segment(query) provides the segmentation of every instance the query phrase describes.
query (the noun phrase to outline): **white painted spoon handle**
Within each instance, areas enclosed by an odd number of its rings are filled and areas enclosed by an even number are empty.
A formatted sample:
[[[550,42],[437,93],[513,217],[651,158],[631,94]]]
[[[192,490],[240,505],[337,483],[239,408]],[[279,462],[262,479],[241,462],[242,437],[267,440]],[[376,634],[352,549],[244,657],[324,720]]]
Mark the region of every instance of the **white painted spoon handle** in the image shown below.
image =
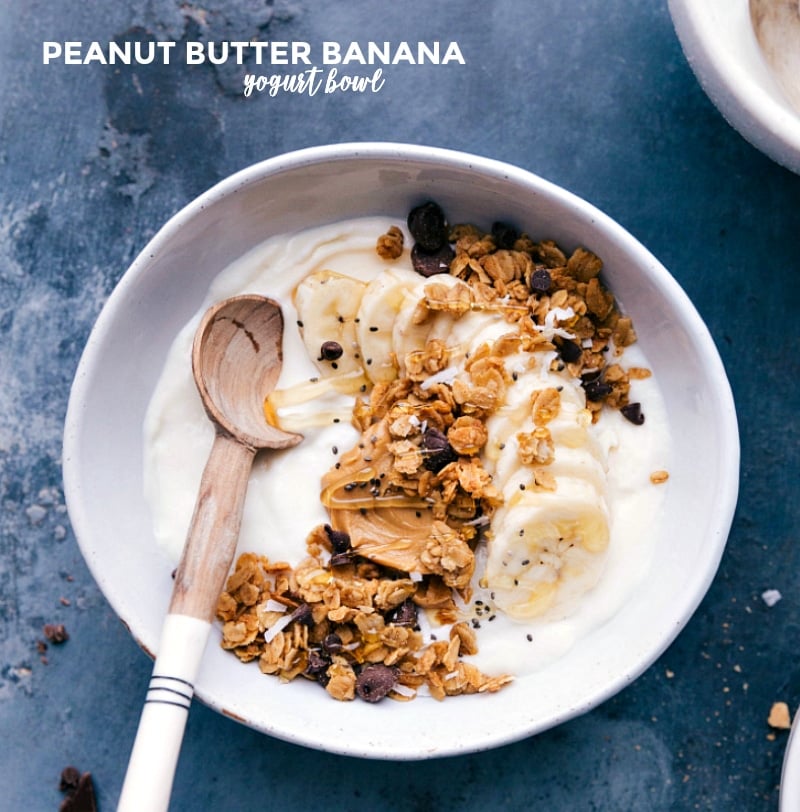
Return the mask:
[[[168,809],[172,786],[186,722],[194,691],[194,683],[210,629],[210,623],[184,615],[169,614],[164,623],[158,654],[156,658],[118,806],[118,812],[161,812]]]
[[[118,812],[166,812],[189,708],[194,691],[194,683],[208,638],[217,602],[235,553],[247,484],[255,451],[222,433],[217,433],[202,478],[188,536],[176,575],[170,607],[162,631],[158,652],[118,806]]]

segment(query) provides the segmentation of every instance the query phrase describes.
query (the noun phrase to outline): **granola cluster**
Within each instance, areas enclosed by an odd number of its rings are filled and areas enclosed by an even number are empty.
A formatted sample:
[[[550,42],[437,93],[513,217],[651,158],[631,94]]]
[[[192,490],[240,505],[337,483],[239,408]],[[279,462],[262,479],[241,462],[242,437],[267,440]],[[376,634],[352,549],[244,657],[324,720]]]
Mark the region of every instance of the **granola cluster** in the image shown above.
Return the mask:
[[[451,621],[457,614],[451,590],[435,580],[417,581],[360,558],[335,552],[341,541],[328,526],[316,528],[307,539],[309,554],[296,568],[252,554],[241,555],[219,600],[217,614],[222,622],[222,645],[244,662],[257,661],[261,671],[287,681],[302,676],[320,683],[334,699],[346,701],[359,697],[372,703],[386,697],[406,702],[423,689],[437,699],[460,694],[495,692],[511,680],[509,676],[489,677],[462,658],[477,651],[474,631],[466,622],[455,622],[446,640],[425,643],[418,627],[418,610],[433,610]]]
[[[447,240],[452,246],[448,273],[468,282],[470,295],[469,306],[495,309],[509,321],[517,323],[523,348],[529,351],[556,351],[557,357],[552,363],[560,369],[566,367],[571,375],[580,379],[586,392],[587,406],[596,418],[604,406],[619,409],[635,423],[641,418],[640,409],[629,402],[630,380],[649,377],[649,370],[638,368],[625,369],[618,363],[609,361],[609,350],[616,357],[637,340],[630,318],[620,313],[614,295],[601,283],[602,260],[589,250],[578,246],[569,256],[551,239],[537,242],[507,224],[496,223],[488,234],[471,224],[456,225],[449,230]]]

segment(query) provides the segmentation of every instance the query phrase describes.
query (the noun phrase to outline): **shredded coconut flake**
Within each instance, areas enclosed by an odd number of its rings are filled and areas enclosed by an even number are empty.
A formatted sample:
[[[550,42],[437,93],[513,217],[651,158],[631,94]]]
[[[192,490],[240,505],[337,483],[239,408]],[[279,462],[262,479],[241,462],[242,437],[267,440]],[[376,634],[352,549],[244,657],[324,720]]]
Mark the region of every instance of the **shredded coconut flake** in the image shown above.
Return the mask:
[[[488,516],[484,515],[481,515],[469,521],[464,522],[464,525],[477,527],[481,526],[485,526],[490,524],[490,520]]]
[[[451,385],[459,372],[458,367],[453,366],[449,366],[430,376],[420,383],[421,390],[426,390],[435,385],[441,383]]]
[[[280,618],[268,629],[264,633],[264,641],[268,644],[287,626],[291,623],[292,619],[291,614],[286,614]]]
[[[540,374],[542,380],[547,380],[549,375],[550,368],[552,361],[558,357],[558,353],[554,351],[541,353]]]
[[[551,339],[556,336],[568,339],[576,338],[574,334],[558,326],[556,322],[569,319],[575,315],[574,311],[571,307],[563,308],[556,307],[548,311],[545,317],[545,323],[542,325],[534,325],[535,329],[542,333],[546,338]]]

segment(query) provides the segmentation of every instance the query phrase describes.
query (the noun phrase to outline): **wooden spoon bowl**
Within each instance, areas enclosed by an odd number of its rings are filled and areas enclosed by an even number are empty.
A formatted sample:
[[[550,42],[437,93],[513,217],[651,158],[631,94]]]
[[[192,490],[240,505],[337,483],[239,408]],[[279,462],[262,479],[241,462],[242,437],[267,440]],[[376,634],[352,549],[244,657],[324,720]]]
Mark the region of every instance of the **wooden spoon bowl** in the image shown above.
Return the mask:
[[[266,422],[263,409],[264,398],[275,388],[282,365],[283,318],[280,306],[271,299],[253,295],[244,295],[227,299],[211,307],[204,316],[195,335],[192,354],[192,367],[195,380],[209,418],[221,429],[253,448],[288,448],[298,443],[301,436],[284,432]]]

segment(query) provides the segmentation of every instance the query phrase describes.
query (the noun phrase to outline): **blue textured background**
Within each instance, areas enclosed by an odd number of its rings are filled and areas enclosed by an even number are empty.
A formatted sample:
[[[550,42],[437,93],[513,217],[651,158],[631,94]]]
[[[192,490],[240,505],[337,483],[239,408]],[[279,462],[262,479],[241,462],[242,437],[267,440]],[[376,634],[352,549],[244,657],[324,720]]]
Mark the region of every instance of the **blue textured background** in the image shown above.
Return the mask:
[[[93,320],[128,264],[167,218],[215,181],[257,160],[302,146],[354,140],[406,141],[462,149],[519,164],[590,200],[632,232],[667,266],[691,296],[715,338],[732,382],[742,430],[742,488],[733,532],[716,581],[688,627],[655,665],[626,690],[591,713],[537,737],[485,754],[411,764],[367,762],[313,752],[261,736],[196,704],[191,713],[173,795],[172,810],[308,809],[465,810],[775,809],[786,733],[771,732],[765,721],[773,700],[800,703],[798,501],[798,255],[800,180],[751,148],[710,105],[684,59],[663,0],[498,0],[378,2],[374,0],[211,0],[203,5],[175,0],[0,0],[0,685],[0,810],[57,809],[59,773],[68,763],[93,773],[101,810],[114,808],[151,666],[106,603],[83,563],[66,515],[60,472],[61,435],[70,382]],[[183,65],[137,67],[42,65],[42,40],[118,40],[125,36],[174,40],[457,40],[468,65],[391,68],[380,94],[243,98],[237,69]],[[65,623],[71,640],[39,657],[43,623]],[[767,588],[780,589],[784,599],[770,609],[759,596]]]

